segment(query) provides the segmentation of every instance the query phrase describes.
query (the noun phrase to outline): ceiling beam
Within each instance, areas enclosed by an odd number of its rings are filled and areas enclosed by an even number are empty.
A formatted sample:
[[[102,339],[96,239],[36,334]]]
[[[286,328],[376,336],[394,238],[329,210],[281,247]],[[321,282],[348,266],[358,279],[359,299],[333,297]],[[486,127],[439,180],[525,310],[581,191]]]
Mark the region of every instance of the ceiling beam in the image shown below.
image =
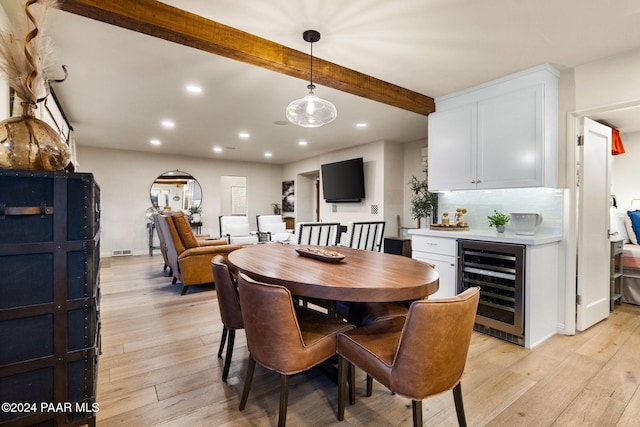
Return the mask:
[[[60,9],[72,13],[222,56],[305,80],[309,80],[309,55],[287,47],[154,0],[60,0]],[[436,110],[433,98],[412,91],[321,59],[314,56],[314,82],[332,88],[420,114],[427,115]]]

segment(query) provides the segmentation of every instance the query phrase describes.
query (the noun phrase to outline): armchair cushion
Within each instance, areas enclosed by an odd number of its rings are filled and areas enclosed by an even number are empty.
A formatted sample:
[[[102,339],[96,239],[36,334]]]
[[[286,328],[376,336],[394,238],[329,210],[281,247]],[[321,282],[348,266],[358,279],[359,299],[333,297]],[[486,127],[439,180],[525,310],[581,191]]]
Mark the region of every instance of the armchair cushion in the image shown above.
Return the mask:
[[[185,214],[181,211],[177,211],[173,213],[173,217],[175,225],[184,245],[187,249],[199,246],[198,242],[192,230],[188,220]]]
[[[213,273],[211,266],[211,262],[214,256],[221,255],[226,259],[229,253],[237,249],[242,248],[242,245],[218,245],[214,246],[206,246],[191,248],[186,250],[178,256],[178,261],[182,276],[182,282],[184,286],[197,284],[214,283]]]
[[[226,225],[226,230],[227,234],[233,237],[242,236],[246,236],[250,235],[249,224],[247,223],[238,223],[236,224],[232,223]]]
[[[274,223],[276,222],[272,223],[268,223],[264,224],[264,230],[260,230],[263,231],[268,232],[272,234],[282,233],[286,233],[287,232],[286,228],[286,224],[284,222]]]

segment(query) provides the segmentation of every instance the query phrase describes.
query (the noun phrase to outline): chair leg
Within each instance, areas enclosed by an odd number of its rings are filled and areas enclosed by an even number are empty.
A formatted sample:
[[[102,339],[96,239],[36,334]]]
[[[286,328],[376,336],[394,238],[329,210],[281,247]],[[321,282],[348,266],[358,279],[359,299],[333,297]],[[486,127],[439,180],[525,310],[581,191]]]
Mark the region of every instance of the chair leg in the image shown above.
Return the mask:
[[[413,422],[414,427],[422,426],[423,425],[422,416],[422,403],[421,399],[420,401],[413,400],[412,402]]]
[[[338,410],[337,417],[339,421],[344,421],[345,399],[345,393],[347,372],[348,368],[347,365],[349,362],[343,357],[339,354],[338,371]]]
[[[239,408],[240,411],[244,410],[245,408],[251,386],[251,385],[256,363],[254,359],[249,354],[245,376],[245,382]]]
[[[368,397],[372,396],[372,392],[373,380],[371,376],[372,375],[367,374],[366,379],[366,396]]]
[[[355,405],[355,367],[352,363],[348,363],[348,373],[349,395],[349,401],[351,405]]]
[[[188,287],[185,285],[184,284],[181,292],[181,295],[185,295],[187,292]]]
[[[174,276],[172,280],[172,285],[177,283],[177,279],[178,281],[177,277]]]
[[[228,328],[227,330],[226,326],[223,326],[223,328],[221,340],[218,353],[218,358],[222,358],[222,354],[226,340]]]
[[[458,383],[453,389],[454,401],[456,409],[457,419],[458,417],[458,423],[460,427],[465,427],[467,426],[465,414],[464,410],[462,394],[461,389],[461,383]]]
[[[280,404],[279,410],[278,427],[285,427],[286,423],[287,407],[288,402],[289,376],[281,374]]]
[[[226,381],[228,376],[229,371],[232,358],[235,336],[235,330],[228,330],[228,337],[227,350],[225,360],[222,377],[222,381]]]

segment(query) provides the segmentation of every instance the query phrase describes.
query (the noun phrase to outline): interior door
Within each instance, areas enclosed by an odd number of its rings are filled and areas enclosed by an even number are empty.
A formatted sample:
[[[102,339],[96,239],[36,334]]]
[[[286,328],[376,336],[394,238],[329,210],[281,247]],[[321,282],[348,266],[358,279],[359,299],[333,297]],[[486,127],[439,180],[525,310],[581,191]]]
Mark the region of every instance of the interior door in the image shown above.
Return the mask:
[[[589,119],[583,118],[583,144],[578,150],[579,168],[578,193],[578,240],[577,293],[578,297],[576,327],[580,332],[609,316],[609,275],[610,253],[609,230],[610,167],[612,129]]]

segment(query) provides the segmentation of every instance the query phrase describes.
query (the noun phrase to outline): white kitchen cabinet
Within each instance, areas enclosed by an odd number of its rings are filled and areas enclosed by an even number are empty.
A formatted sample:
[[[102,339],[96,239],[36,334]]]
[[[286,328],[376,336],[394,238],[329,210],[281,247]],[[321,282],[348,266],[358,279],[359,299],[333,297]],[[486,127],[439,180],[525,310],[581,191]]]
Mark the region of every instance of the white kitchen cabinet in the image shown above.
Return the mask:
[[[525,246],[524,265],[524,287],[523,291],[524,307],[524,339],[522,343],[526,348],[533,348],[555,334],[559,328],[558,305],[558,294],[559,274],[558,265],[559,243],[562,239],[562,235],[533,235],[529,236],[508,234],[498,234],[494,232],[464,232],[438,231],[426,229],[410,229],[409,233],[412,239],[412,258],[435,264],[440,276],[440,287],[439,292],[428,298],[442,298],[456,295],[458,291],[459,269],[458,245],[460,240],[469,240],[493,243],[501,243]],[[500,329],[489,330],[485,328],[484,332],[505,339]]]
[[[456,295],[456,268],[457,246],[456,239],[452,238],[412,235],[412,258],[429,263],[434,265],[436,270],[439,274],[439,290],[435,293],[429,296],[429,299],[437,299],[451,297]]]
[[[428,142],[428,167],[429,187],[432,191],[534,187],[556,187],[558,173],[557,154],[557,77],[557,71],[547,65],[532,69],[450,95],[436,99],[436,112],[429,115]]]

